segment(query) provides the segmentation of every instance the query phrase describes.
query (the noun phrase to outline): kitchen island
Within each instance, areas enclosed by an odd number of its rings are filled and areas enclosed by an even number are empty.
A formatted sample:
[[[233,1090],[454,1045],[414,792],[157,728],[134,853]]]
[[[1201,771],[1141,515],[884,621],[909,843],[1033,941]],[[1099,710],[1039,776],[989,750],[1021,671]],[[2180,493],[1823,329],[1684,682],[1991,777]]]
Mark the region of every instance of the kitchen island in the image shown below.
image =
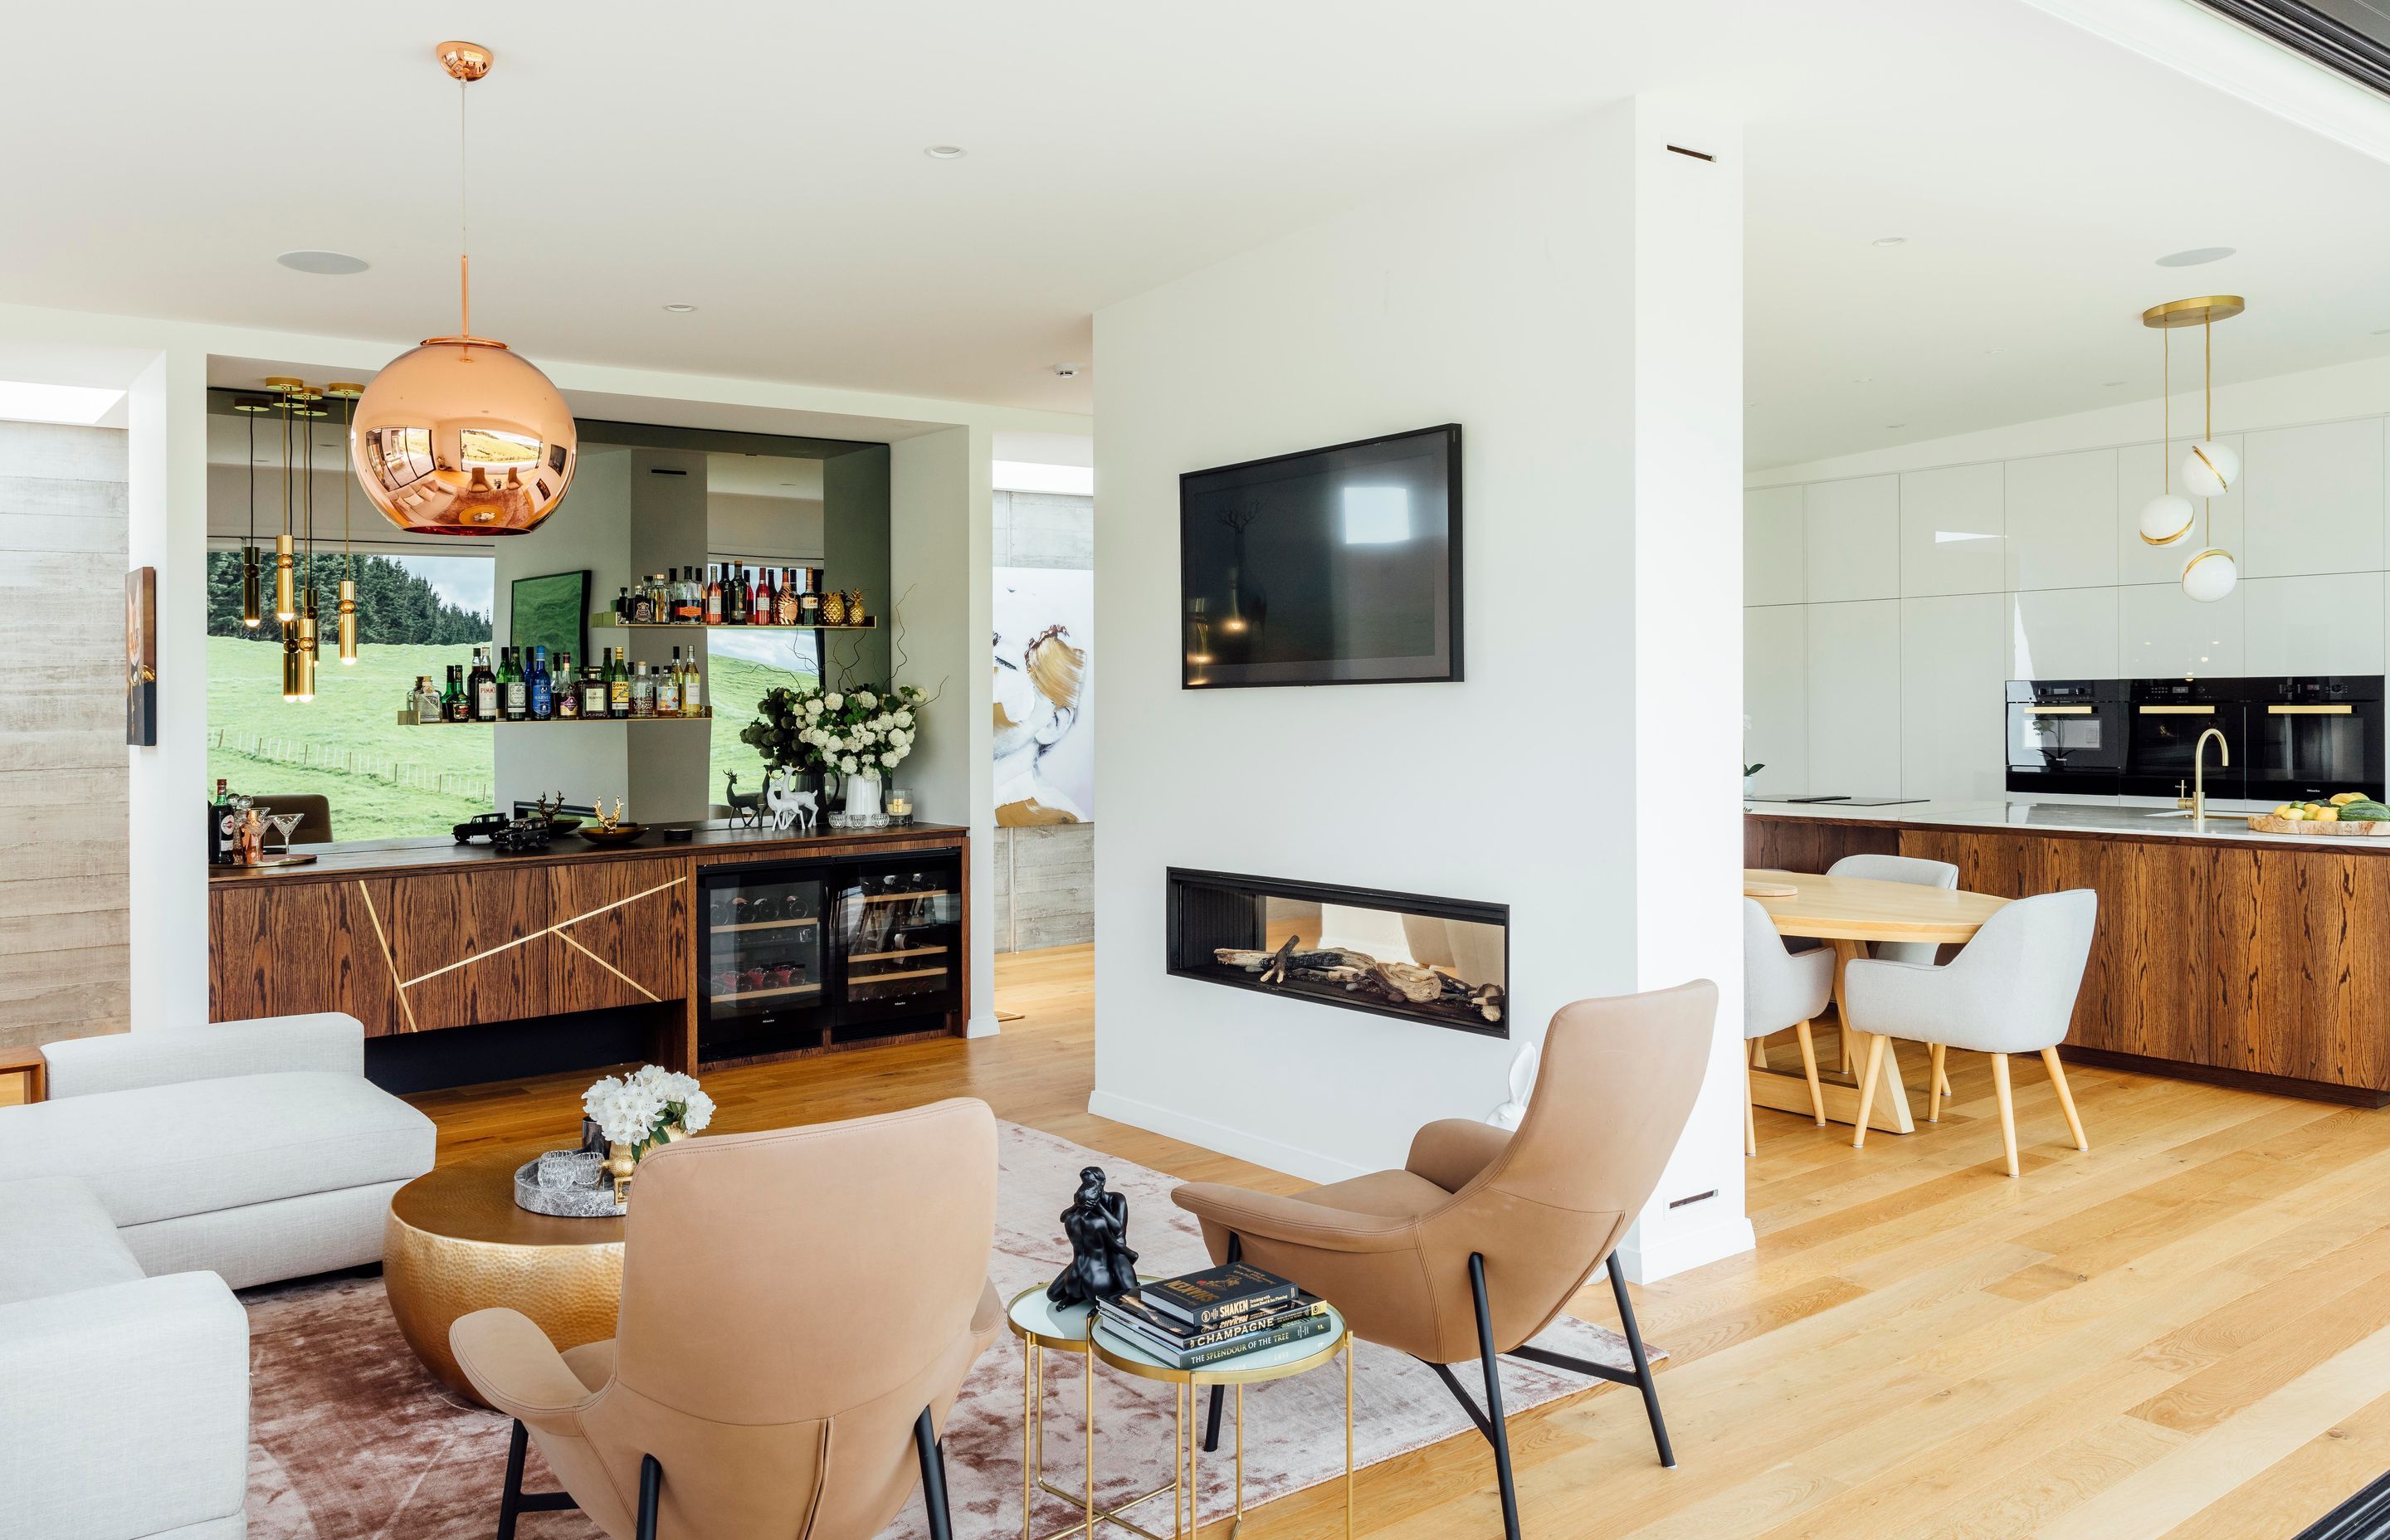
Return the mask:
[[[314,864],[266,868],[210,868],[210,1020],[317,1011],[346,1011],[366,1024],[370,1073],[396,1037],[442,1038],[442,1084],[566,1068],[576,1038],[680,1069],[964,1032],[970,942],[968,830],[940,824],[799,833],[713,824],[668,844],[654,831],[632,846],[599,846],[567,834],[541,852],[512,855],[437,838],[298,847]],[[533,1033],[562,1056],[556,1063],[524,1062]]]
[[[1818,873],[1843,855],[1877,852],[1954,863],[1961,889],[2010,897],[2089,887],[2101,895],[2098,928],[2063,1056],[2075,1060],[2369,1106],[2390,1104],[2390,839],[2254,833],[2243,814],[2211,812],[2204,823],[2152,808],[2013,802],[1916,802],[1864,810],[1823,804],[1748,804],[1745,815],[1745,866]]]

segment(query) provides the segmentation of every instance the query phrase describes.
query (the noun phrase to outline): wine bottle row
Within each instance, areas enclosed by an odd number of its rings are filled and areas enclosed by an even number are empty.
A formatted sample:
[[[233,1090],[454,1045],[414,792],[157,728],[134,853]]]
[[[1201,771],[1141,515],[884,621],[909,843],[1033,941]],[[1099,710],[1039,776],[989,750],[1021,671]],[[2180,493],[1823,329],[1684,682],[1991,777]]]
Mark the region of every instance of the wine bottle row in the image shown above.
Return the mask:
[[[552,666],[545,645],[528,648],[500,648],[494,662],[488,647],[476,647],[470,664],[449,664],[444,687],[434,689],[430,675],[418,676],[405,711],[414,725],[702,718],[706,716],[703,677],[695,660],[675,646],[670,664],[632,663],[617,648],[604,648],[602,660],[576,672],[570,652],[559,652]]]
[[[803,568],[750,569],[735,563],[711,563],[701,584],[695,570],[673,568],[621,588],[612,607],[612,622],[623,625],[777,626],[796,628],[858,627],[872,623],[863,610],[860,590],[850,596],[819,593],[810,588],[815,573]]]

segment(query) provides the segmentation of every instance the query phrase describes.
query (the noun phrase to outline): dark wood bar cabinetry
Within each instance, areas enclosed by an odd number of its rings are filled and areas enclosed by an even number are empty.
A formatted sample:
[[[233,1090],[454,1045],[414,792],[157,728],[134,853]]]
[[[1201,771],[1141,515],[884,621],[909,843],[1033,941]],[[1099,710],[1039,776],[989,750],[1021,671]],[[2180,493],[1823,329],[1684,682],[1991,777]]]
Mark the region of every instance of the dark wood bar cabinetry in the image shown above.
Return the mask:
[[[259,870],[213,868],[209,891],[211,1021],[331,1009],[355,1015],[370,1038],[507,1024],[625,1007],[647,1008],[652,1057],[675,1068],[702,1068],[700,1028],[709,990],[700,899],[724,875],[768,862],[818,872],[861,872],[938,862],[951,918],[938,938],[939,991],[908,1014],[880,1010],[889,1022],[876,1033],[784,1031],[771,1042],[776,1055],[964,1032],[969,939],[967,830],[938,825],[790,836],[768,830],[707,828],[688,842],[605,850],[564,838],[547,852],[514,856],[430,840],[320,849],[315,865]]]
[[[2280,844],[2170,833],[2149,836],[1747,814],[1746,866],[1818,872],[1843,855],[1871,851],[1955,863],[1962,889],[2012,897],[2088,887],[2100,894],[2097,933],[2063,1054],[2088,1062],[2371,1106],[2390,1103],[2390,841],[2286,839]]]

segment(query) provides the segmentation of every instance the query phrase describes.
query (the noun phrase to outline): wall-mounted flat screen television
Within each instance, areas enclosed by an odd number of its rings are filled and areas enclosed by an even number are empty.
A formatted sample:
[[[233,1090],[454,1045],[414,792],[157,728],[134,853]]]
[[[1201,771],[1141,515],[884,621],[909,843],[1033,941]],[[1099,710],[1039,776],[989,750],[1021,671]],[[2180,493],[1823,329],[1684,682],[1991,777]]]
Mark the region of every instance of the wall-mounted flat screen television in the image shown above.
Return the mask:
[[[1460,428],[1448,425],[1181,475],[1182,687],[1189,688],[1441,681],[1462,679]]]

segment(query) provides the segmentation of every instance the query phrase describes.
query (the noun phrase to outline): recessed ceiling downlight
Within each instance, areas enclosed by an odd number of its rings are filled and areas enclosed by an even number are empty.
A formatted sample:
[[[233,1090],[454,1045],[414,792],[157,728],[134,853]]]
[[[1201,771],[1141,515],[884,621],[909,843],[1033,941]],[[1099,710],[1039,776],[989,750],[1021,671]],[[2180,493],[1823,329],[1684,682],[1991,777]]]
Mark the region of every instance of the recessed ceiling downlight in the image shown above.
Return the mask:
[[[1874,247],[1882,248],[1897,247],[1906,243],[1907,237],[1895,236],[1875,238],[1871,243]]]
[[[364,260],[345,253],[322,250],[296,250],[282,253],[276,259],[278,263],[294,271],[321,276],[349,276],[367,271],[370,264]]]
[[[924,154],[934,160],[949,160],[964,157],[968,153],[964,148],[953,145],[934,145],[925,148]]]
[[[694,313],[698,308],[695,304],[684,302],[671,302],[662,306],[666,312],[675,314],[687,314]]]
[[[2237,249],[2220,246],[2191,249],[2175,252],[2156,259],[2156,265],[2171,268],[2195,266],[2213,263],[2233,256]]]

